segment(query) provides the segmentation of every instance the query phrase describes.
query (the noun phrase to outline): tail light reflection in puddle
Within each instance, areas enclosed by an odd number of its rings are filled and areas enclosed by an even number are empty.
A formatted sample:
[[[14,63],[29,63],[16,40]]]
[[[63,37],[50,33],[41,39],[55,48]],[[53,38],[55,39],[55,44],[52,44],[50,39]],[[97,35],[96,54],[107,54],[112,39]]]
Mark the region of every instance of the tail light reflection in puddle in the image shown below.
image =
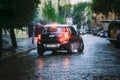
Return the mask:
[[[63,67],[64,69],[68,69],[70,65],[70,61],[68,57],[66,57],[64,58]]]
[[[41,69],[42,69],[44,65],[43,58],[39,58],[38,61],[38,68]]]

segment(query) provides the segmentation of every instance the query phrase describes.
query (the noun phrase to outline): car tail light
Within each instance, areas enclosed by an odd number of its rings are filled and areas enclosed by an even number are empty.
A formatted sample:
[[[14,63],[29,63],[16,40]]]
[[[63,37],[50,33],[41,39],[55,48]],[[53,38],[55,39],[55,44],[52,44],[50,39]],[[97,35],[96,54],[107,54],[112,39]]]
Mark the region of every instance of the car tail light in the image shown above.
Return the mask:
[[[59,42],[63,43],[64,42],[69,40],[71,36],[69,36],[71,35],[67,33],[67,34],[60,35],[58,36],[59,40]]]
[[[38,35],[37,38],[37,42],[40,42],[41,40],[41,35]]]

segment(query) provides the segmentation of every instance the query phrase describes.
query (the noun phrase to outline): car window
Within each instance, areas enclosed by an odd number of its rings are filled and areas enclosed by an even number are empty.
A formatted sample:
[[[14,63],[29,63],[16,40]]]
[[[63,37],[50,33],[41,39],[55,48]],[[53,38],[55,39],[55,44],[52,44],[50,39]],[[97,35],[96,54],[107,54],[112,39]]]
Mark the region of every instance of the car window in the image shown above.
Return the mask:
[[[63,32],[69,32],[67,27],[65,27],[61,26],[63,27],[59,26],[57,27],[47,27],[45,28],[45,32],[51,33],[52,32],[58,33]]]
[[[77,34],[76,30],[72,27],[70,27],[71,33],[73,34]]]

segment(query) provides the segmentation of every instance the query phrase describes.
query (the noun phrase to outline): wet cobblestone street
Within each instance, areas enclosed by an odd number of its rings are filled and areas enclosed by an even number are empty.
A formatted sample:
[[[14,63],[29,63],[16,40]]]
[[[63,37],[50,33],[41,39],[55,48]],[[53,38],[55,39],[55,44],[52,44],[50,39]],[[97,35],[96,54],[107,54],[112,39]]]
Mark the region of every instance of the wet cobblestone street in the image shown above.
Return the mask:
[[[58,52],[55,54],[51,54],[51,51],[46,51],[42,57],[39,57],[39,56],[36,49],[29,52],[29,53],[4,61],[0,62],[0,80],[120,80],[120,50],[115,48],[109,41],[104,38],[96,37],[98,36],[88,35],[82,35],[85,46],[83,53],[67,54],[67,52]]]

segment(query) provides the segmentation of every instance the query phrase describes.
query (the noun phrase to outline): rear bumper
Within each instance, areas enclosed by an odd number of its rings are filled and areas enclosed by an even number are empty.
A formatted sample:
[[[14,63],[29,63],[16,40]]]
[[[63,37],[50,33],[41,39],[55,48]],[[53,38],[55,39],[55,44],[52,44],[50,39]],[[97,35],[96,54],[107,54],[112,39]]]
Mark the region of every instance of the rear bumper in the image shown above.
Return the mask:
[[[42,45],[45,50],[66,50],[68,46],[68,42],[66,43],[37,43],[37,45]]]

